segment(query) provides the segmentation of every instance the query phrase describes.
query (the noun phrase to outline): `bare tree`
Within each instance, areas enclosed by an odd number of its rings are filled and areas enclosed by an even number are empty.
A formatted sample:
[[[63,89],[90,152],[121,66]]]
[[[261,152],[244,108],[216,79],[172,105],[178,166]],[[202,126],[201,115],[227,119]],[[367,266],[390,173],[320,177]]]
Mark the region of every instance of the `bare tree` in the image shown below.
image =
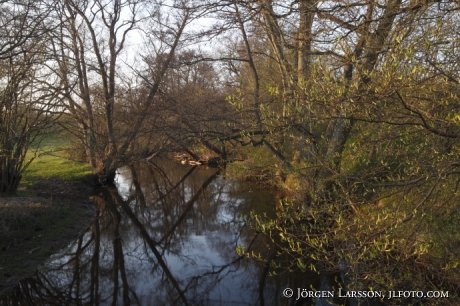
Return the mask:
[[[0,193],[15,193],[19,185],[23,172],[31,162],[33,158],[26,161],[26,155],[33,142],[37,142],[59,116],[54,113],[59,110],[58,93],[50,87],[54,80],[46,66],[46,57],[44,52],[46,41],[43,34],[50,30],[47,26],[46,20],[50,12],[42,7],[43,3],[35,1],[20,1],[13,3],[5,3],[0,10],[0,148]]]
[[[57,34],[54,50],[58,65],[58,73],[63,81],[65,98],[70,112],[81,128],[81,139],[86,149],[89,160],[95,173],[103,183],[113,181],[115,171],[128,156],[133,143],[141,131],[154,103],[159,87],[176,51],[180,47],[186,27],[194,17],[196,10],[186,2],[178,2],[166,10],[161,3],[145,1],[105,1],[97,0],[83,3],[69,0],[60,4],[60,15],[64,26],[61,33]],[[152,53],[159,52],[165,55],[155,71],[150,71],[148,76],[142,78],[142,86],[146,85],[148,92],[141,103],[137,103],[139,108],[126,127],[118,124],[128,114],[115,112],[118,105],[129,103],[125,94],[133,84],[125,87],[121,79],[129,73],[140,71],[140,68],[121,63],[127,56],[139,62],[145,55],[132,48],[128,51],[126,47],[129,38],[133,42],[146,41],[145,47]]]

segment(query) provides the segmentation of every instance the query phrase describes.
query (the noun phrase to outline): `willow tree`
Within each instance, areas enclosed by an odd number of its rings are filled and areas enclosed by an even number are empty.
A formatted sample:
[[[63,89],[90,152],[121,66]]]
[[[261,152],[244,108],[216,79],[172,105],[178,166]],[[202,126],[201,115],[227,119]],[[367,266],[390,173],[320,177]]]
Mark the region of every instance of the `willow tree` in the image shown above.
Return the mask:
[[[458,235],[454,229],[439,231],[440,223],[453,224],[448,212],[457,210],[458,164],[455,155],[458,149],[459,127],[456,114],[459,105],[458,39],[452,35],[458,30],[458,5],[454,3],[437,3],[391,0],[382,2],[354,1],[319,2],[315,1],[261,1],[235,2],[232,13],[240,31],[240,43],[232,54],[244,54],[246,66],[241,65],[238,76],[242,86],[231,96],[247,117],[251,116],[253,125],[241,124],[242,134],[259,144],[254,135],[263,135],[262,141],[273,144],[274,150],[269,149],[284,167],[284,172],[298,177],[297,193],[302,195],[300,208],[280,224],[272,223],[270,229],[281,231],[290,245],[305,246],[289,250],[301,259],[314,258],[333,268],[346,261],[356,268],[355,277],[364,277],[365,264],[386,263],[374,280],[401,264],[401,258],[423,260],[417,268],[439,280],[449,278],[455,285],[455,278],[439,272],[443,264],[452,268],[455,264],[444,248],[454,251],[454,243],[446,238]],[[442,255],[442,265],[436,265],[427,250]],[[434,236],[446,241],[443,246],[430,243]],[[290,229],[289,224],[297,219],[298,223]]]

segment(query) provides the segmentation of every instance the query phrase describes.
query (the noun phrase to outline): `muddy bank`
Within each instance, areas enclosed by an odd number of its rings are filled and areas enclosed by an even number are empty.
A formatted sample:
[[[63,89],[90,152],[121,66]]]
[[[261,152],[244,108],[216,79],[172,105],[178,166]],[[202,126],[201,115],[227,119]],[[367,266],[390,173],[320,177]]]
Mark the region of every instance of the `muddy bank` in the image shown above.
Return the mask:
[[[95,208],[93,203],[90,199],[92,188],[83,184],[54,180],[39,181],[26,190],[38,196],[30,198],[6,197],[0,197],[0,295],[5,294],[16,286],[20,280],[31,275],[54,253],[65,246],[78,236],[91,222],[95,215]]]

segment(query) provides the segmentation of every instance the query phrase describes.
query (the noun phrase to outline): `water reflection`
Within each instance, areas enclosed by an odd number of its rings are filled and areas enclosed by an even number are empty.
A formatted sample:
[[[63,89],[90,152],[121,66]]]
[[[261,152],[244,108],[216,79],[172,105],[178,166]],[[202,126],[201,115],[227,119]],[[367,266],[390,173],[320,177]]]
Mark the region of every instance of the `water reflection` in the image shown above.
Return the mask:
[[[249,184],[227,181],[218,176],[218,170],[201,167],[187,167],[165,159],[158,159],[154,161],[120,169],[116,187],[95,190],[94,200],[98,210],[97,217],[89,230],[62,252],[54,256],[44,269],[33,278],[22,281],[20,285],[11,295],[1,298],[1,304],[10,305],[20,304],[25,305],[313,305],[331,305],[327,300],[302,299],[298,301],[284,298],[281,293],[286,287],[297,288],[310,288],[314,286],[323,290],[331,290],[331,278],[318,276],[313,273],[294,273],[268,277],[270,266],[238,256],[235,250],[238,245],[243,245],[252,251],[273,259],[275,252],[266,247],[267,241],[262,237],[257,237],[243,222],[242,216],[249,215],[251,211],[270,214],[274,217],[274,196],[268,192],[259,190]]]

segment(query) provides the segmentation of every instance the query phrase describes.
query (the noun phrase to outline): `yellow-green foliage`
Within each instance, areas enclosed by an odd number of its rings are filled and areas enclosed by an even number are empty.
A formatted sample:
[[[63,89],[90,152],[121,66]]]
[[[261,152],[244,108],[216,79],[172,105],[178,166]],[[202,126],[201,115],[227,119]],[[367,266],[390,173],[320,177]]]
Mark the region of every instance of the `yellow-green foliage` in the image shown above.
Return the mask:
[[[437,198],[420,201],[420,194],[427,194],[433,185],[415,187],[404,193],[387,191],[389,195],[376,203],[369,203],[361,206],[358,213],[352,214],[345,218],[338,218],[335,231],[333,236],[336,241],[344,241],[353,246],[354,252],[344,252],[343,256],[351,264],[360,262],[361,270],[365,263],[369,263],[369,269],[373,269],[372,273],[367,276],[368,281],[382,279],[388,288],[401,286],[409,277],[413,283],[423,287],[426,281],[425,275],[430,275],[434,279],[455,283],[460,277],[459,265],[460,229],[458,222],[460,216],[457,204],[460,200],[452,191],[452,184],[447,182],[440,186]],[[384,263],[377,269],[372,267],[376,260]],[[394,267],[398,267],[398,273],[394,274]]]
[[[404,175],[412,172],[413,163],[424,156],[434,144],[429,143],[430,138],[426,135],[415,130],[411,127],[372,126],[367,123],[358,123],[355,128],[355,132],[350,138],[342,155],[341,169],[344,174],[353,175],[358,174],[363,177],[368,175],[380,179],[384,178],[389,179],[389,176],[393,176]]]
[[[252,148],[243,147],[239,152],[245,161],[228,163],[225,173],[227,178],[232,179],[247,180],[262,181],[266,182],[269,180],[273,180],[277,175],[278,162],[264,147],[250,147]]]
[[[291,173],[286,175],[286,178],[282,184],[282,187],[289,191],[296,191],[301,190],[301,189],[306,186],[302,186],[302,182],[298,175],[294,174],[295,173]]]

